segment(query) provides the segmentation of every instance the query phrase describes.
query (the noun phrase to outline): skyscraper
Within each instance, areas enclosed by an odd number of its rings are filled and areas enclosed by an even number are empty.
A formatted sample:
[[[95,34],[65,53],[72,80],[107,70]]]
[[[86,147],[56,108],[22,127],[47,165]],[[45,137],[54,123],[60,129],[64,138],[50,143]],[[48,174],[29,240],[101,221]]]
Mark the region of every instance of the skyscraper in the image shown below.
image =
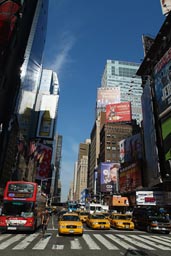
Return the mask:
[[[113,60],[107,60],[102,78],[101,83],[101,88],[99,89],[108,89],[115,88],[114,94],[114,102],[106,102],[108,103],[129,102],[131,102],[132,110],[132,119],[136,119],[138,124],[142,121],[141,100],[142,91],[141,84],[141,78],[135,75],[139,67],[139,64],[133,62],[129,62]]]

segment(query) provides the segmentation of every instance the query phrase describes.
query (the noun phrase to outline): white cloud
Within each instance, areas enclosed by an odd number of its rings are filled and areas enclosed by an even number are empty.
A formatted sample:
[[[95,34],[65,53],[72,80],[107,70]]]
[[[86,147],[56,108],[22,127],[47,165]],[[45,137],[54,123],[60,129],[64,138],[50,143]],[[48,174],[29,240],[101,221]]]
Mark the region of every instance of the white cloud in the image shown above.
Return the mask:
[[[56,50],[55,57],[51,65],[50,64],[50,69],[51,69],[57,72],[57,74],[61,73],[64,69],[66,64],[72,62],[72,61],[69,54],[75,43],[75,39],[74,36],[67,32],[63,32],[60,39],[57,40],[56,45]]]

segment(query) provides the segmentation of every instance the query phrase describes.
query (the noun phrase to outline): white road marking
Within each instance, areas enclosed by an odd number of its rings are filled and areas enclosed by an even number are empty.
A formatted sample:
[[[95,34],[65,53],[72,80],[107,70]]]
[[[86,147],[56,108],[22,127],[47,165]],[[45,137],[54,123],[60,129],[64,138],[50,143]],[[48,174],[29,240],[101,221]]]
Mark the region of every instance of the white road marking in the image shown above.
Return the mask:
[[[166,250],[170,250],[170,248],[165,246],[159,245],[157,241],[155,242],[157,243],[148,240],[148,236],[144,236],[147,238],[143,238],[139,236],[135,235],[131,235],[131,237],[136,238],[134,239],[139,240],[145,243],[146,244],[150,244],[148,245],[158,248],[156,249]]]
[[[12,249],[14,250],[22,250],[26,248],[39,234],[40,233],[35,233],[31,235],[30,235],[27,237],[17,245]]]
[[[75,238],[74,240],[70,241],[71,243],[71,249],[75,249],[78,250],[82,249],[82,248],[78,239]]]
[[[136,240],[131,237],[133,236],[128,237],[130,236],[121,235],[117,235],[128,242],[133,243],[135,246],[149,250],[156,250],[150,246],[147,245],[141,242],[137,241]]]
[[[52,248],[54,250],[63,250],[64,249],[64,245],[53,245]]]
[[[47,245],[51,237],[52,236],[47,236],[45,233],[45,238],[40,239],[40,241],[31,249],[36,250],[41,250],[45,249],[45,248]]]
[[[157,244],[161,243],[159,244],[165,245],[171,247],[171,245],[170,241],[166,242],[168,241],[163,241],[159,238],[161,237],[153,238],[155,237],[148,237],[148,241],[149,240],[156,242]],[[141,237],[146,237],[142,235],[141,235]]]
[[[12,244],[18,241],[24,237],[26,236],[24,235],[19,234],[19,235],[14,236],[11,238],[0,244],[0,250],[4,249],[11,245]]]
[[[91,250],[100,250],[101,249],[94,241],[90,236],[89,234],[83,234],[83,238],[88,246]]]
[[[119,248],[115,246],[101,235],[99,234],[94,234],[94,235],[96,238],[97,239],[108,249],[111,250],[119,250]]]
[[[123,239],[121,239],[115,236],[116,235],[109,234],[105,234],[105,236],[106,236],[116,243],[120,245],[118,246],[120,246],[127,250],[130,249],[135,249],[133,250],[138,249],[136,247],[132,246],[129,244],[123,241]]]

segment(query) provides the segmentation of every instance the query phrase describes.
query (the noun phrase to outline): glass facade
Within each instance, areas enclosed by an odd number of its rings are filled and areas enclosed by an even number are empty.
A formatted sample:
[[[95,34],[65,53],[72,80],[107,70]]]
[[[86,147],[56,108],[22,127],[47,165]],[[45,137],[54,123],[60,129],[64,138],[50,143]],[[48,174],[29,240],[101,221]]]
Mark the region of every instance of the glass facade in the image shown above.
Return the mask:
[[[127,101],[131,102],[132,112],[132,118],[137,120],[137,123],[140,123],[142,119],[141,94],[142,96],[141,78],[135,75],[139,67],[138,63],[120,61],[112,60],[107,60],[107,61],[101,82],[101,88],[105,87],[107,88],[111,87],[120,88],[120,102],[127,102]]]
[[[48,12],[48,8],[49,0],[38,0],[33,21],[32,24],[30,34],[28,40],[27,46],[25,52],[24,60],[23,64],[21,68],[21,83],[20,90],[17,101],[16,106],[16,112],[18,117],[18,121],[21,133],[27,138],[34,136],[34,130],[30,125],[35,121],[34,119],[35,117],[33,113],[35,107],[35,103],[40,82],[40,78],[42,70],[43,53],[45,44],[47,25]]]

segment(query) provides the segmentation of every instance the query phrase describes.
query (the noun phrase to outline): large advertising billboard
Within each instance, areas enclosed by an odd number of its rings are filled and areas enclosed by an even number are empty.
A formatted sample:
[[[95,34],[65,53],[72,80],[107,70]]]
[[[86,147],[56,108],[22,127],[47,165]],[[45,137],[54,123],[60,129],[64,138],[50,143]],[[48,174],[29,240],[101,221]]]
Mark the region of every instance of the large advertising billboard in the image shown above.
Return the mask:
[[[153,205],[157,205],[162,206],[160,205],[165,205],[164,194],[164,192],[162,191],[136,191],[136,203],[137,207],[139,205],[144,205],[148,206]]]
[[[124,102],[122,103],[110,104],[106,105],[106,122],[109,123],[126,121],[130,122],[132,118],[131,109],[131,103],[129,102]]]
[[[97,108],[105,108],[106,106],[106,105],[115,103],[119,103],[120,101],[120,88],[118,87],[102,87],[97,89]]]
[[[111,192],[115,193],[118,192],[118,172],[120,167],[120,163],[102,162],[99,167],[100,175],[100,188],[101,192]]]
[[[161,114],[164,111],[170,106],[171,106],[171,49],[170,47],[168,51],[167,51],[156,65],[154,69],[155,88],[156,100],[158,105],[158,109],[159,113],[157,114]]]
[[[141,169],[141,165],[139,163],[135,163],[127,167],[123,168],[122,167],[119,171],[119,189],[120,193],[123,193],[130,192],[134,191],[139,188],[142,188],[142,180]]]
[[[38,124],[37,132],[36,136],[38,137],[47,138],[52,138],[53,136],[54,127],[54,123],[56,116],[56,109],[59,96],[57,95],[42,95],[42,97],[40,109]]]
[[[142,159],[142,143],[141,134],[139,133],[127,138],[127,139],[122,140],[119,142],[120,150],[120,162],[123,163],[132,163],[137,161],[141,159]]]
[[[49,177],[51,169],[51,164],[52,152],[52,148],[48,146],[42,144],[38,144],[37,146],[37,150],[35,152],[34,157],[38,162],[39,160],[39,164],[36,171],[36,178],[37,180],[41,180],[46,178]]]
[[[163,119],[162,120],[161,124],[162,134],[163,144],[165,159],[166,161],[171,160],[171,116],[167,117],[169,118]]]

